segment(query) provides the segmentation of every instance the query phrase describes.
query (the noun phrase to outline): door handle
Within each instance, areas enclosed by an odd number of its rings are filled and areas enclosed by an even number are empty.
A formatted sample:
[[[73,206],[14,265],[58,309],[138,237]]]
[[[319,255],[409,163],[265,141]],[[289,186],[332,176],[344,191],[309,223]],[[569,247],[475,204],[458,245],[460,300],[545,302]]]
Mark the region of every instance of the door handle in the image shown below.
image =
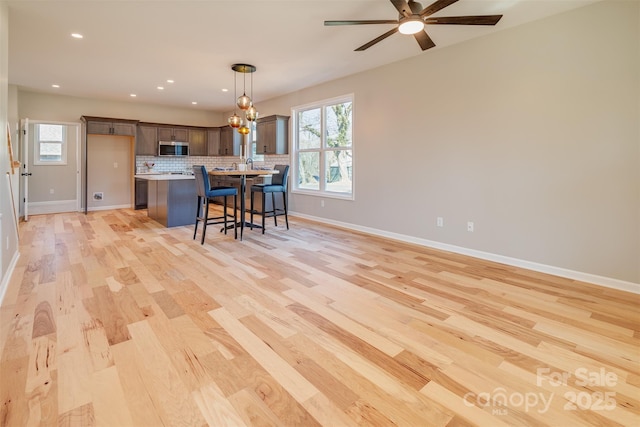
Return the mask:
[[[32,176],[32,173],[21,173],[21,176]]]

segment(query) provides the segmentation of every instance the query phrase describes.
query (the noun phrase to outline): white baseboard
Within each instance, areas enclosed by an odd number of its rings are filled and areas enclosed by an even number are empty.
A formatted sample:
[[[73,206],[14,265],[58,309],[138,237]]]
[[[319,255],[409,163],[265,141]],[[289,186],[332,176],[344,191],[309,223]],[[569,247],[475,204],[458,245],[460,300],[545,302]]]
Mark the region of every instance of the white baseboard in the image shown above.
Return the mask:
[[[0,305],[2,305],[6,292],[8,288],[9,282],[14,270],[20,256],[20,252],[16,251],[7,269],[0,285]]]
[[[68,212],[74,212],[78,210],[77,206],[77,202],[74,198],[74,200],[46,201],[48,202],[28,202],[27,206],[29,215],[34,215],[55,213]]]
[[[49,214],[58,213],[82,211],[78,209],[76,204],[76,200],[67,200],[65,201],[32,202],[28,203],[28,211],[29,215]],[[131,204],[125,204],[121,205],[99,206],[90,207],[86,210],[91,211],[96,211],[132,208]]]
[[[123,205],[116,205],[108,206],[90,207],[86,210],[91,211],[101,211],[105,210],[124,209],[132,208],[134,207],[130,204],[127,204]]]
[[[411,236],[343,222],[313,216],[289,211],[290,215],[299,217],[344,228],[401,241],[460,254],[522,268],[558,276],[637,294],[640,294],[640,284],[602,276],[562,268],[490,253]]]

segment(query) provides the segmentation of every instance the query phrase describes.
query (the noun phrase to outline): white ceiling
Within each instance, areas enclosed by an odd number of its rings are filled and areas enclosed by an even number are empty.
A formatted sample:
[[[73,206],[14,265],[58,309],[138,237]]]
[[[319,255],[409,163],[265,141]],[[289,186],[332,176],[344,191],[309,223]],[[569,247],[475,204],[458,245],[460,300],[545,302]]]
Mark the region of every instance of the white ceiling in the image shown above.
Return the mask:
[[[253,75],[255,104],[258,108],[261,101],[341,77],[418,55],[429,55],[434,49],[422,52],[412,36],[396,34],[363,52],[354,52],[355,48],[391,29],[393,25],[373,25],[324,27],[323,20],[380,19],[397,19],[397,11],[388,0],[298,0],[282,1],[260,0],[231,1],[213,0],[157,0],[127,1],[123,0],[41,1],[6,1],[9,6],[9,83],[34,91],[56,93],[74,96],[188,107],[222,112],[231,110],[234,104],[232,63],[250,63],[258,68]],[[439,49],[446,46],[592,3],[597,0],[461,0],[432,16],[503,14],[503,18],[495,27],[439,25],[429,26],[427,30]],[[75,40],[69,35],[74,32],[84,34],[83,40]],[[242,90],[242,75],[238,75],[238,97]],[[425,7],[433,2],[429,0],[421,3]],[[160,85],[166,87],[162,92],[156,88]],[[176,83],[165,83],[172,78]]]

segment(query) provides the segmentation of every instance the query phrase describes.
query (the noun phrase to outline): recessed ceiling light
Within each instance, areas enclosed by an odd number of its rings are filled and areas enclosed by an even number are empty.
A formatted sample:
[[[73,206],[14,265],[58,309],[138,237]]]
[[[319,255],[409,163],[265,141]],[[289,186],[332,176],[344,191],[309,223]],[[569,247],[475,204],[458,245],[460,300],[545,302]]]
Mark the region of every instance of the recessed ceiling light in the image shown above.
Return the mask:
[[[59,88],[61,87],[57,84],[52,84],[51,86],[54,88]]]
[[[196,105],[199,103],[196,101],[192,101],[192,103],[191,101],[192,105]]]
[[[222,92],[228,92],[228,89],[224,88],[223,87]]]
[[[70,35],[74,38],[78,39],[82,39],[83,37],[83,35],[78,33],[73,33]]]
[[[162,86],[158,86],[157,89],[160,90],[164,90],[164,87]]]
[[[174,83],[174,80],[170,79],[169,80],[168,78],[167,83]]]
[[[130,97],[136,97],[137,95],[132,93],[131,95],[130,93]]]

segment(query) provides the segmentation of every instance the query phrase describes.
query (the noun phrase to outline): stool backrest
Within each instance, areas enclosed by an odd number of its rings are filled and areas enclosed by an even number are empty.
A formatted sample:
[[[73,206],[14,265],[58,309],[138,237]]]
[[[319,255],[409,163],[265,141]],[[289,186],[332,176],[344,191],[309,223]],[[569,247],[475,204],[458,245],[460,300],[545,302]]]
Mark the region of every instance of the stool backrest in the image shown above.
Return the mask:
[[[196,188],[197,196],[205,197],[207,193],[210,189],[210,184],[208,174],[205,165],[193,165],[193,171],[196,183]]]
[[[280,173],[272,175],[271,185],[281,185],[286,188],[288,179],[289,165],[275,165],[274,170],[278,170]]]

